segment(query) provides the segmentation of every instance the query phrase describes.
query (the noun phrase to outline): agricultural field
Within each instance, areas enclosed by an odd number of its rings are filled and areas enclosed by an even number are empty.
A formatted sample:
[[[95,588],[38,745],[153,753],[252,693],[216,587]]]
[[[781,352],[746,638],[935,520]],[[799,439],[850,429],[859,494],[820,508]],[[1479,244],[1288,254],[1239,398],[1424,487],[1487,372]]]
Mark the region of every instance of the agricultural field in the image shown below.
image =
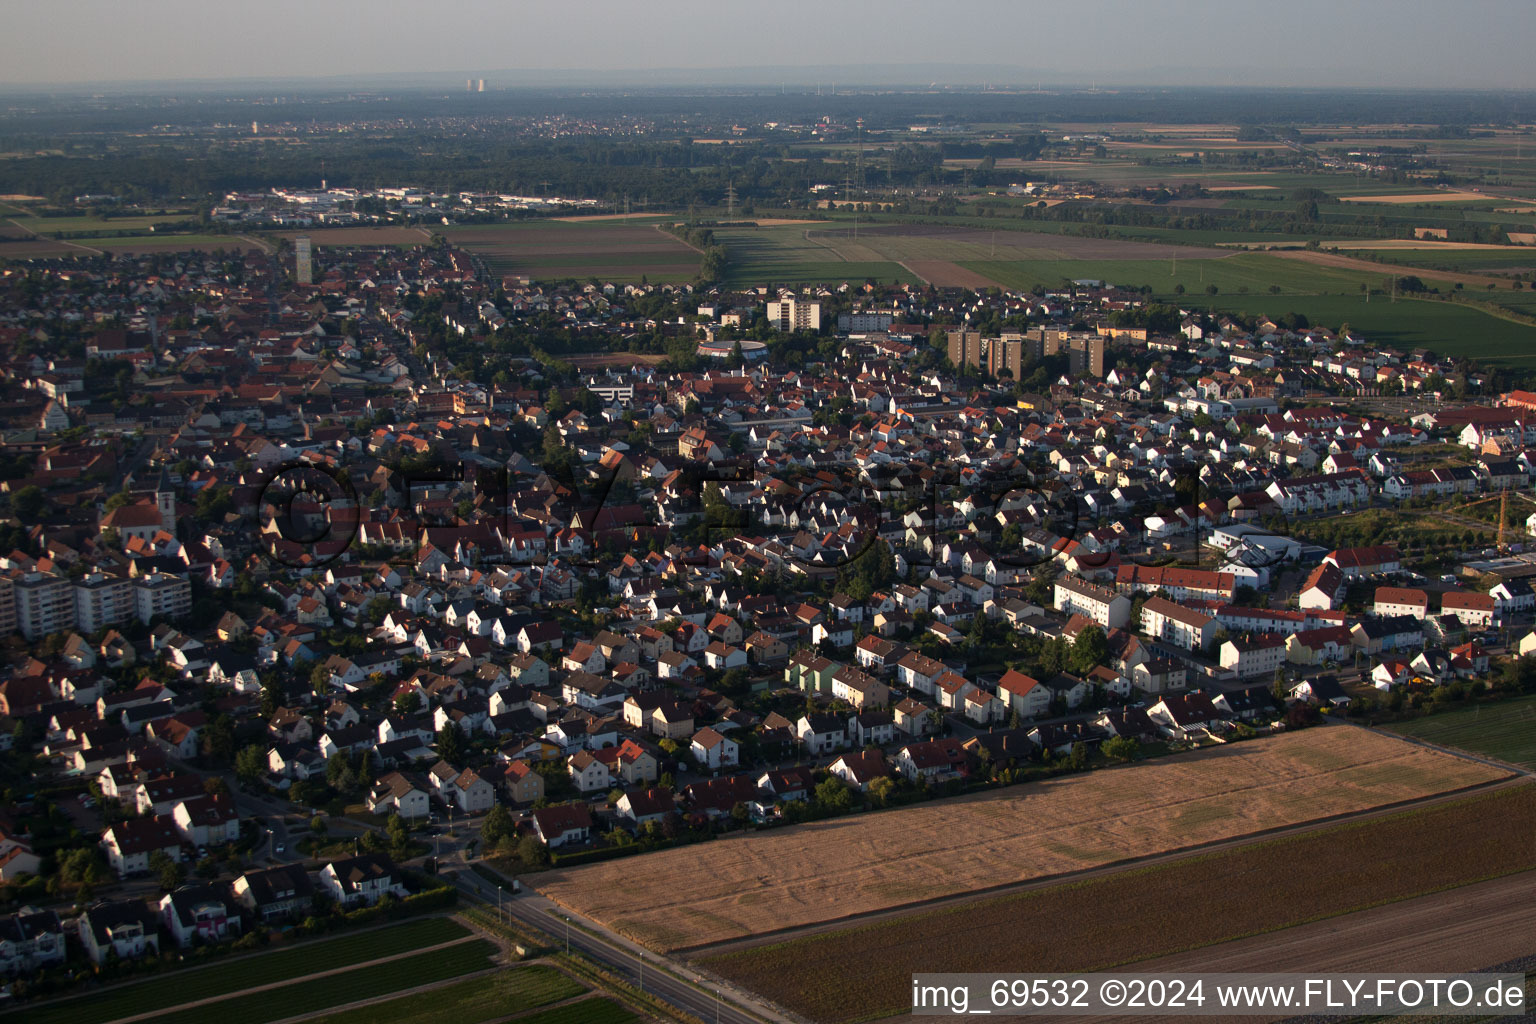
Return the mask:
[[[1351,255],[1364,259],[1383,260],[1408,267],[1492,273],[1536,272],[1536,248],[1511,246],[1478,250],[1397,250],[1357,251]]]
[[[431,240],[432,232],[424,227],[392,226],[358,226],[318,228],[301,231],[277,231],[276,236],[292,239],[309,236],[314,247],[332,246],[401,246],[408,247],[424,245]]]
[[[14,259],[18,260],[79,255],[94,255],[89,250],[66,242],[29,237],[24,238],[0,237],[0,260]]]
[[[1536,785],[1522,782],[1490,793],[1356,823],[1333,826],[1013,894],[980,899],[701,958],[700,965],[809,1019],[831,1023],[879,1018],[910,1008],[911,975],[916,972],[1014,972],[1022,965],[1041,972],[1093,971],[1276,930],[1536,867]]]
[[[289,983],[261,992],[258,998],[236,996],[185,1010],[166,1012],[156,1015],[156,1024],[205,1024],[212,1019],[224,1024],[263,1024],[367,999],[399,990],[445,981],[492,967],[491,957],[496,947],[487,940],[479,939],[385,963],[358,967],[343,973],[305,980],[301,977]]]
[[[371,1024],[383,1020],[398,1024],[438,1024],[446,1020],[458,1024],[475,1024],[578,996],[588,991],[585,986],[551,967],[540,965],[527,965],[444,985],[429,990],[366,1006],[323,1015],[312,1019],[311,1024]]]
[[[1318,295],[1272,296],[1222,294],[1183,299],[1185,303],[1227,312],[1270,315],[1293,311],[1305,314],[1311,322],[1335,329],[1346,322],[1378,343],[1411,348],[1423,346],[1445,355],[1473,357],[1496,363],[1527,366],[1536,361],[1536,327],[1499,318],[1469,302],[1399,298],[1394,303],[1377,294],[1368,303],[1359,295]]]
[[[164,225],[172,225],[199,218],[199,211],[191,210],[173,211],[158,215],[104,217],[93,215],[46,217],[39,216],[24,207],[9,203],[0,202],[0,224],[17,224],[25,231],[46,236],[90,234],[113,232],[146,232]]]
[[[439,231],[454,244],[482,256],[495,276],[522,275],[537,280],[596,278],[617,283],[635,283],[644,278],[654,283],[689,281],[698,274],[699,252],[658,228],[659,218],[622,220],[531,221],[503,224],[448,227]]]
[[[258,251],[264,248],[263,244],[254,240],[233,235],[157,235],[119,237],[83,237],[71,239],[76,245],[115,254],[138,254],[160,252],[180,252],[196,250],[206,252],[223,251]]]
[[[1017,230],[985,230],[927,225],[882,225],[862,226],[855,235],[850,226],[807,229],[808,240],[849,256],[864,250],[870,255],[896,261],[911,260],[991,261],[1096,260],[1226,259],[1233,254],[1222,250],[1063,234],[1047,234]]]
[[[627,1008],[608,998],[595,997],[515,1018],[518,1024],[632,1024],[640,1019]],[[457,1024],[461,1018],[451,1018]],[[439,1017],[433,1020],[440,1021],[444,1019]]]
[[[1386,272],[1322,266],[1272,253],[1234,252],[1218,258],[1188,258],[1176,249],[1174,254],[1152,259],[1063,259],[989,263],[969,260],[961,265],[993,277],[1010,289],[1029,289],[1040,283],[1052,288],[1065,280],[1094,279],[1129,287],[1149,286],[1158,294],[1175,296],[1180,285],[1186,290],[1181,302],[1199,304],[1207,287],[1214,286],[1222,293],[1250,293],[1268,296],[1270,287],[1278,287],[1282,293],[1310,295],[1332,292],[1359,295],[1358,286],[1379,287]],[[1193,249],[1191,255],[1209,250]]]
[[[852,259],[836,246],[817,238],[826,229],[824,222],[821,226],[787,225],[717,228],[713,233],[728,253],[727,284],[736,288],[759,284],[860,283],[866,280],[889,282],[918,283],[916,276],[895,261],[865,252],[859,259]]]
[[[734,838],[541,875],[539,890],[547,896],[658,951],[693,948],[771,930],[804,926],[1085,869],[1484,783],[1504,776],[1501,771],[1375,733],[1346,728],[1321,728],[1198,751],[1134,766],[1022,785],[974,796]]]
[[[1536,695],[1434,714],[1388,726],[1392,731],[1444,746],[1454,747],[1485,755],[1527,768],[1536,769]]]
[[[446,916],[413,920],[367,932],[241,956],[88,995],[58,1001],[27,1011],[21,1017],[32,1024],[98,1024],[125,1016],[169,1009],[190,1000],[207,999],[307,974],[336,969],[464,938],[470,933],[460,924]]]

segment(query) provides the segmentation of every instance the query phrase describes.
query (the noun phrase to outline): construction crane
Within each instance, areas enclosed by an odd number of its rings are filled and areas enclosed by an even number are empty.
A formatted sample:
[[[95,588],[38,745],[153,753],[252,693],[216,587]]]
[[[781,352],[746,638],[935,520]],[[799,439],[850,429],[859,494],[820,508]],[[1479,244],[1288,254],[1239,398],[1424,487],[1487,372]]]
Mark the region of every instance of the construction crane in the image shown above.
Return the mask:
[[[1508,540],[1508,505],[1512,490],[1504,489],[1497,495],[1484,498],[1462,505],[1461,509],[1465,510],[1497,500],[1499,504],[1497,539],[1497,548],[1502,553],[1508,553],[1510,546]],[[1514,492],[1514,497],[1536,504],[1536,499],[1524,493]]]

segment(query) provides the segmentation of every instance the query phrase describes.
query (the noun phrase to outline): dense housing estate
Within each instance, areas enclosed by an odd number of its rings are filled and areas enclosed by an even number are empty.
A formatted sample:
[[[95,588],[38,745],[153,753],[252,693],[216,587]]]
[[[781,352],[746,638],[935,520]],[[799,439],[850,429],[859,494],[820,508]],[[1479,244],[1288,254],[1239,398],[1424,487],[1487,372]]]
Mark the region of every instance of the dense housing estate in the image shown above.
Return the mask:
[[[1478,677],[1499,630],[1533,608],[1534,563],[1492,551],[1482,569],[1431,582],[1398,544],[1313,544],[1311,522],[1384,503],[1529,490],[1536,460],[1500,406],[1443,407],[1402,422],[1321,402],[1457,378],[1457,364],[1318,329],[1187,315],[1177,333],[1113,326],[1107,313],[1138,310],[1142,296],[1099,283],[1038,294],[844,284],[781,290],[494,280],[476,258],[446,246],[316,249],[309,283],[266,253],[55,260],[0,270],[0,451],[12,516],[0,565],[0,634],[24,639],[0,677],[0,743],[25,743],[53,778],[82,780],[100,825],[83,848],[120,879],[171,872],[241,839],[247,792],[298,799],[349,791],[370,813],[411,823],[508,811],[515,838],[565,853],[609,841],[615,830],[653,838],[740,820],[777,824],[843,787],[863,800],[958,785],[1018,761],[1086,753],[1113,739],[1214,742],[1284,716],[1285,706],[1340,703],[1332,672],[1359,667],[1363,687],[1384,691]],[[258,925],[410,895],[406,873],[380,852],[294,864],[272,842],[270,866],[174,887],[157,906],[138,899],[98,901],[67,920],[36,908],[0,919],[0,969],[22,975],[58,961],[69,944],[97,963],[246,934]],[[674,341],[671,361],[558,362],[523,343],[532,323],[596,350]],[[0,881],[37,874],[44,850],[0,812]],[[1434,444],[1475,448],[1465,465],[1411,470],[1416,452]],[[1033,325],[993,336],[953,325],[995,315]],[[717,350],[750,328],[763,340],[762,357]],[[239,792],[204,782],[208,771],[239,773]],[[687,357],[699,337],[715,345],[709,362]]]

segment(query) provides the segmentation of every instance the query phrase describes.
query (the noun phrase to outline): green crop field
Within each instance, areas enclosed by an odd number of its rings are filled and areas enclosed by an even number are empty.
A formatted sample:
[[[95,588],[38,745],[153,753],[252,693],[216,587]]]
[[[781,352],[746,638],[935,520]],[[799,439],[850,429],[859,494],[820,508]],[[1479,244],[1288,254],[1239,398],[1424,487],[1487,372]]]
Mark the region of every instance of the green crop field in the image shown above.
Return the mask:
[[[1536,271],[1536,247],[1519,247],[1506,250],[1493,249],[1479,250],[1408,250],[1404,249],[1379,251],[1353,250],[1349,255],[1364,259],[1378,260],[1404,266],[1406,273],[1411,273],[1414,267],[1462,272],[1512,273],[1518,271]]]
[[[596,997],[516,1018],[516,1024],[630,1024],[639,1020],[637,1016],[623,1006],[609,999]]]
[[[203,1024],[215,1020],[222,1024],[263,1024],[383,995],[399,990],[444,981],[491,967],[495,946],[487,940],[476,940],[387,963],[360,967],[338,974],[270,989],[251,997],[235,996],[188,1010],[166,1012],[155,1016],[156,1024]]]
[[[1486,755],[1529,768],[1536,768],[1536,695],[1434,714],[1389,726],[1390,730],[1430,742]]]
[[[442,233],[453,243],[480,255],[495,275],[523,275],[540,280],[596,278],[617,283],[639,282],[642,278],[654,283],[690,281],[697,274],[700,256],[696,250],[656,227],[659,222],[677,218],[647,218],[624,220],[598,219],[579,222],[544,220],[488,225],[471,225],[443,228]]]
[[[199,214],[191,211],[171,213],[158,216],[127,216],[108,218],[90,215],[53,217],[42,217],[29,214],[13,216],[9,210],[0,210],[0,218],[11,219],[28,229],[43,235],[130,231],[141,232],[164,225],[174,224],[197,218]]]
[[[1269,295],[1269,287],[1276,286],[1288,294],[1358,293],[1358,285],[1379,286],[1383,275],[1368,271],[1322,266],[1270,254],[1241,252],[1224,258],[1185,259],[1176,256],[1154,260],[1051,260],[1006,262],[1002,261],[963,261],[962,266],[988,276],[1009,288],[1027,289],[1038,283],[1053,286],[1064,280],[1094,279],[1129,287],[1149,286],[1158,294],[1173,294],[1176,286],[1181,284],[1187,293],[1180,301],[1198,303],[1207,287],[1214,284],[1221,293],[1233,293],[1245,288],[1252,294]]]
[[[1478,358],[1498,363],[1525,366],[1536,364],[1536,327],[1499,318],[1470,304],[1439,300],[1399,298],[1394,304],[1378,294],[1367,303],[1360,295],[1230,296],[1226,294],[1211,296],[1182,296],[1183,304],[1225,311],[1276,316],[1290,311],[1304,314],[1314,323],[1336,329],[1345,322],[1376,342],[1405,347],[1428,347],[1437,353]]]
[[[528,965],[445,985],[426,991],[351,1010],[346,1010],[313,1018],[311,1024],[373,1024],[382,1020],[397,1024],[436,1024],[450,1020],[458,1024],[475,1024],[577,996],[587,991],[586,987],[551,967],[539,965]]]
[[[164,976],[50,1004],[22,1013],[23,1019],[34,1024],[92,1024],[173,1007],[188,1000],[210,998],[285,979],[347,966],[465,937],[467,930],[450,918],[436,917],[415,920],[350,936],[305,943],[268,952],[230,958],[205,967],[187,969]]]
[[[896,262],[876,258],[853,261],[846,260],[832,245],[814,240],[816,232],[829,230],[822,225],[779,225],[759,228],[716,228],[713,234],[728,252],[727,283],[735,287],[763,284],[838,283],[861,283],[867,279],[888,282],[916,283],[917,279]],[[805,236],[813,230],[811,238]]]

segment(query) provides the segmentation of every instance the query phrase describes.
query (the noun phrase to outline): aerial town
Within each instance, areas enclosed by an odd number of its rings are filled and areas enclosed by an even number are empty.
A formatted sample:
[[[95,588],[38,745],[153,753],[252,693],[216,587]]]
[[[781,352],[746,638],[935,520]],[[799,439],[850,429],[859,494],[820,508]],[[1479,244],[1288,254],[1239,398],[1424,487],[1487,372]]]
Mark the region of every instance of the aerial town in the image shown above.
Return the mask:
[[[83,0],[18,9],[0,46],[0,1014],[30,1024],[831,1024],[978,1014],[1028,1021],[1210,1015],[1363,1024],[1420,1014],[1515,1021],[1536,998],[1536,93],[1530,88],[1528,12],[1509,0],[1412,12],[1358,0],[1261,20],[1204,0],[1171,11],[1111,2],[1087,41],[1082,10],[995,0],[874,19],[858,4],[645,8],[472,2],[439,12],[378,0],[366,18],[275,0],[259,12]],[[1442,980],[1468,985],[1480,1001],[1359,1001],[1354,993]],[[1091,979],[1095,1003],[1053,1001]],[[1311,1002],[1315,980],[1356,1000]]]
[[[1527,689],[1536,557],[1522,555],[1536,455],[1536,393],[1486,394],[1458,362],[1315,328],[1181,315],[1148,330],[1144,297],[1096,280],[1039,295],[840,283],[782,291],[492,280],[453,247],[332,247],[313,254],[187,254],[50,260],[0,271],[4,490],[12,510],[0,559],[0,632],[13,637],[0,695],[0,739],[36,773],[10,785],[0,815],[0,882],[31,908],[0,920],[7,969],[24,975],[83,956],[99,967],[203,943],[249,941],[254,926],[311,918],[317,896],[340,908],[440,900],[439,857],[491,857],[518,873],[890,804],[943,800],[982,788],[1315,726],[1322,719],[1454,702],[1489,689]],[[456,362],[468,341],[488,350],[533,319],[606,343],[617,355],[582,368],[550,355],[501,356],[492,375]],[[650,333],[696,346],[686,370],[621,355],[625,341]],[[1435,518],[1435,529],[1386,540],[1369,518],[1409,506]],[[985,319],[1019,325],[992,336],[952,325]],[[40,908],[76,895],[79,914]]]

